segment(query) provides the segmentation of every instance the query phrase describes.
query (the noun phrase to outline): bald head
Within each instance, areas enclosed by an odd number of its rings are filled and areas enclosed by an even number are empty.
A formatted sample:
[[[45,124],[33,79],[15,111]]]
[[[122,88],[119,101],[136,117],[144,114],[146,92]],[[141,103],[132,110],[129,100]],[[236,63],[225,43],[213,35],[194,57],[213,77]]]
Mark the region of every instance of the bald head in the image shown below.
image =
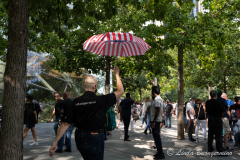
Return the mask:
[[[69,98],[69,96],[68,92],[64,92],[63,95],[63,99],[65,99]]]
[[[227,99],[227,94],[226,93],[222,93],[221,97],[225,99],[226,101]]]
[[[92,75],[85,75],[83,79],[83,86],[86,91],[89,90],[91,90],[97,87],[94,86],[97,85],[97,78]]]

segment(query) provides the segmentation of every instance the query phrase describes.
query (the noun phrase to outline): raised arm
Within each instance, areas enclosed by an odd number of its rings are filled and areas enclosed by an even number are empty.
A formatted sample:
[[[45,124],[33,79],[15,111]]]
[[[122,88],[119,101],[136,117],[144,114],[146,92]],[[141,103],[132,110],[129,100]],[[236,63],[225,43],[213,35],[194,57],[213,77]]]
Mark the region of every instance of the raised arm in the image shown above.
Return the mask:
[[[117,91],[115,92],[114,93],[116,97],[116,101],[117,100],[124,94],[124,90],[119,74],[120,72],[118,67],[116,65],[114,68],[114,72],[117,82]]]

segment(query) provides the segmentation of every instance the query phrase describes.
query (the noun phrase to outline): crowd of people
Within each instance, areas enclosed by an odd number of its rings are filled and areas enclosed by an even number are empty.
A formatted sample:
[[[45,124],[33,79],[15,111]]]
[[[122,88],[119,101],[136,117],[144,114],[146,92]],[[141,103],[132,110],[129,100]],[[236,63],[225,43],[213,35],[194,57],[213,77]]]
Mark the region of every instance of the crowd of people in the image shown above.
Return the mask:
[[[191,142],[199,142],[199,130],[202,129],[203,133],[203,143],[208,143],[208,151],[211,152],[214,150],[212,144],[214,138],[216,141],[216,150],[219,152],[223,152],[227,150],[233,150],[233,148],[229,148],[228,142],[234,142],[234,148],[238,148],[240,145],[240,109],[240,96],[235,96],[235,103],[228,99],[226,93],[224,93],[220,90],[212,90],[210,93],[211,99],[205,102],[200,99],[191,98],[189,102],[185,102],[183,108],[185,130],[188,134],[188,140]],[[167,100],[163,102],[163,108],[162,121],[160,125],[160,130],[165,124],[165,128],[171,128],[172,115],[178,117],[178,102],[171,103]],[[149,105],[149,97],[147,97],[142,106],[142,113],[147,120],[149,119],[149,115],[146,115],[147,105]],[[152,130],[149,127],[150,121],[148,120],[146,122],[146,127],[143,133],[147,134],[147,129]],[[208,142],[207,139],[207,125],[208,127]],[[195,134],[195,138],[193,138],[193,131]],[[234,141],[232,138],[232,134],[234,134]],[[145,122],[143,120],[142,124]],[[142,127],[143,125],[139,126]]]
[[[84,159],[104,159],[104,145],[107,133],[112,135],[111,131],[115,128],[117,129],[122,121],[124,125],[124,142],[131,142],[128,132],[130,126],[132,132],[134,132],[134,121],[138,120],[142,118],[140,127],[143,128],[144,135],[152,134],[154,141],[153,147],[157,149],[157,153],[153,155],[153,159],[165,159],[160,133],[163,126],[166,128],[171,128],[172,120],[172,115],[177,121],[178,115],[178,102],[171,103],[169,100],[164,101],[161,97],[159,88],[156,86],[152,86],[152,97],[146,97],[142,104],[131,98],[130,93],[126,93],[125,99],[120,99],[124,92],[123,86],[120,79],[118,66],[114,70],[117,82],[117,91],[107,95],[98,96],[95,94],[97,90],[97,79],[91,75],[86,75],[83,79],[83,86],[86,92],[81,96],[76,98],[72,101],[66,91],[63,95],[62,101],[60,93],[55,93],[56,102],[55,107],[49,120],[50,122],[55,115],[55,123],[53,127],[56,134],[56,137],[50,149],[50,156],[52,157],[54,153],[72,152],[71,135],[74,127],[76,128],[75,133],[75,140],[77,148]],[[235,103],[228,99],[226,93],[223,93],[219,90],[210,92],[211,99],[205,102],[200,99],[191,98],[189,102],[185,102],[183,106],[183,113],[185,130],[188,134],[188,138],[190,142],[199,142],[199,130],[202,129],[204,138],[202,143],[208,143],[208,152],[214,152],[213,139],[215,138],[217,151],[222,152],[233,149],[229,147],[228,142],[234,141],[234,148],[240,147],[240,96],[235,96]],[[23,135],[23,139],[27,136],[28,130],[32,131],[34,142],[29,145],[38,145],[37,136],[35,129],[35,125],[38,121],[37,111],[39,108],[33,101],[33,96],[26,96],[25,117],[24,121],[26,125]],[[114,111],[114,104],[117,111],[117,122],[110,124],[113,126],[107,126],[106,114]],[[193,139],[193,132],[195,132],[196,137]],[[207,125],[208,127],[208,141],[207,138]],[[66,149],[62,150],[65,143]],[[113,118],[115,122],[115,112]],[[234,134],[234,140],[231,138]]]

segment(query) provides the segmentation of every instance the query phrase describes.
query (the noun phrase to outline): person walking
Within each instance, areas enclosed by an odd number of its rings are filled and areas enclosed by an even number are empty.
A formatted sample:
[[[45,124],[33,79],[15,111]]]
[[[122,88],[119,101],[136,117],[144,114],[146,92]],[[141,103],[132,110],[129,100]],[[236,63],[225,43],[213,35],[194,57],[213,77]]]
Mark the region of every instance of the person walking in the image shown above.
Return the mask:
[[[137,112],[137,107],[133,107],[133,104],[131,107],[131,121],[130,119],[131,131],[129,132],[134,132],[134,120],[136,124],[136,120],[134,119],[134,115],[139,116],[139,114]]]
[[[130,138],[129,137],[128,132],[129,126],[131,119],[131,107],[135,101],[136,100],[134,100],[130,97],[130,93],[126,93],[126,97],[125,99],[121,101],[120,106],[121,114],[120,112],[121,121],[123,121],[124,125],[124,141],[132,141],[128,139]]]
[[[63,103],[63,116],[61,120],[62,122],[66,122],[66,118],[67,118],[68,111],[72,103],[72,101],[69,97],[69,96],[68,92],[64,92],[63,95],[63,99],[64,99],[62,103]],[[66,132],[66,136],[65,141],[66,149],[63,151],[68,152],[72,152],[71,147],[72,147],[71,144],[71,137],[72,125],[70,125]],[[59,148],[63,148],[62,146]],[[61,145],[63,145],[62,143]]]
[[[188,122],[186,118],[186,107],[188,102],[184,102],[183,109],[184,121],[184,125],[185,133],[189,132],[188,131]]]
[[[177,101],[173,103],[173,111],[174,119],[177,120],[178,108],[178,101]]]
[[[193,112],[195,119],[197,119],[196,127],[195,131],[196,137],[196,142],[199,142],[198,133],[200,127],[200,123],[201,124],[203,132],[204,139],[203,143],[206,143],[206,110],[205,106],[202,105],[202,103],[201,99],[197,99],[195,102],[196,105],[195,106]]]
[[[222,93],[221,97],[225,99],[227,101],[228,107],[228,108],[235,103],[232,102],[232,101],[227,98],[227,94],[226,93]],[[229,137],[228,142],[233,142],[232,135],[233,127],[232,120],[231,122],[229,118],[229,123],[231,130],[229,134]],[[229,112],[230,114],[230,111]]]
[[[160,123],[162,122],[163,108],[163,101],[161,97],[159,96],[160,92],[160,90],[157,86],[153,86],[152,89],[152,99],[153,97],[152,105],[150,109],[150,118],[152,130],[152,134],[155,142],[156,144],[157,149],[157,153],[155,154],[153,159],[165,159],[164,153],[163,152],[161,139],[160,134]],[[149,107],[146,111],[146,115],[149,111]]]
[[[191,98],[190,100],[191,101],[187,103],[186,110],[186,116],[189,124],[188,127],[188,133],[189,141],[193,142],[197,141],[192,137],[193,126],[194,128],[193,124],[194,126],[193,121],[194,117],[193,112],[193,107],[195,103],[195,98]]]
[[[169,100],[166,100],[167,105],[166,106],[166,119],[165,128],[171,128],[171,120],[173,111],[173,107],[171,103],[170,104]]]
[[[233,132],[235,133],[234,136],[234,142],[235,140],[234,148],[236,148],[240,147],[240,97],[239,95],[235,97],[235,101],[236,103],[230,106],[229,111],[232,113],[236,112],[235,113],[237,114],[238,120],[237,122],[233,124]]]
[[[178,101],[176,101],[175,107],[175,111],[174,111],[176,118],[177,121],[178,117]]]
[[[24,140],[27,135],[28,131],[31,129],[32,134],[34,141],[33,143],[29,144],[30,146],[37,145],[38,145],[37,136],[35,128],[35,124],[38,123],[37,115],[36,112],[33,102],[32,103],[33,97],[31,95],[27,95],[26,98],[27,103],[25,104],[25,108],[24,115],[26,123],[26,127],[24,128],[23,139]]]
[[[226,100],[220,96],[222,96],[222,91],[220,90],[218,90],[217,95],[218,96],[217,99],[224,107],[225,111],[225,113],[222,119],[223,125],[223,130],[225,134],[223,134],[224,136],[224,146],[226,146],[222,149],[227,150],[233,150],[229,148],[228,145],[228,138],[229,134],[231,131],[229,123],[230,114],[229,107]]]
[[[213,137],[215,134],[216,148],[218,152],[223,152],[222,145],[222,135],[223,129],[222,122],[222,118],[225,113],[225,111],[224,107],[220,102],[216,100],[217,98],[217,93],[215,90],[211,90],[210,93],[211,99],[207,101],[206,102],[206,111],[208,115],[208,152],[213,152],[214,150],[212,143],[213,143]]]
[[[154,100],[150,101],[146,103],[147,107],[147,109],[145,111],[145,115],[143,119],[144,119],[145,122],[146,120],[146,124],[147,124],[143,133],[145,133],[145,135],[149,135],[147,134],[147,130],[149,130],[149,134],[151,134],[152,133],[151,128],[151,124],[150,119],[151,117],[150,116],[151,108],[153,101]]]
[[[114,67],[114,72],[117,82],[117,91],[106,95],[98,96],[95,94],[97,91],[97,80],[95,76],[89,75],[85,75],[83,79],[83,86],[85,90],[84,94],[78,98],[74,99],[70,107],[66,118],[66,122],[63,122],[52,145],[49,150],[51,158],[54,154],[59,140],[63,135],[72,123],[74,123],[76,128],[75,135],[75,140],[77,148],[81,154],[84,160],[93,159],[104,160],[104,131],[103,131],[105,120],[107,110],[116,103],[117,100],[121,97],[124,92],[123,86],[119,74],[119,70],[117,66]]]
[[[63,116],[64,109],[63,108],[63,99],[62,101],[60,93],[57,92],[53,95],[55,95],[55,100],[56,100],[54,109],[51,116],[49,120],[50,123],[53,117],[54,115],[55,117],[54,129],[56,136],[58,131],[58,130],[61,125]],[[58,147],[56,151],[56,153],[62,153],[63,151],[64,136],[62,136],[62,138],[58,140],[58,145],[57,145]]]
[[[116,127],[117,130],[119,126],[121,121],[120,120],[120,111],[121,113],[120,104],[122,99],[119,99],[117,102],[117,117],[118,121]]]
[[[140,115],[140,112],[142,108],[140,103],[139,103],[137,100],[136,105],[137,114]]]

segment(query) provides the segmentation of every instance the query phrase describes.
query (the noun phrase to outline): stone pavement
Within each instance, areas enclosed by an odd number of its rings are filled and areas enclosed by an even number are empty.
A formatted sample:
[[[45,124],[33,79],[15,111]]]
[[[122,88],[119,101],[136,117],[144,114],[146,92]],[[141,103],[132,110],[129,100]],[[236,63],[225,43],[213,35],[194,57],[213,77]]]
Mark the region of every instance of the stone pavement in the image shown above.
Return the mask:
[[[123,129],[123,123],[120,124],[119,129],[115,129],[113,132],[113,135],[109,135],[107,141],[105,141],[105,145],[104,160],[149,160],[153,159],[152,155],[156,153],[156,150],[152,148],[153,142],[152,135],[145,135],[142,128],[140,128],[141,120],[138,120],[134,125],[134,133],[129,132],[131,142],[124,142],[123,139],[124,134]],[[240,159],[240,148],[232,151],[232,155],[226,157],[199,155],[198,149],[203,151],[201,152],[207,152],[207,144],[202,143],[203,140],[202,131],[200,131],[199,136],[200,142],[196,143],[191,142],[187,141],[187,134],[185,134],[185,140],[177,140],[177,121],[172,119],[172,128],[165,128],[163,127],[161,136],[162,140],[163,149],[165,154],[166,159],[174,160],[185,159],[191,159],[198,160],[209,159],[213,160],[218,159]],[[49,159],[56,160],[68,160],[83,159],[77,149],[75,144],[74,131],[72,135],[72,152],[70,153],[66,152],[62,153],[55,153],[52,159],[49,157],[49,153],[48,151],[55,137],[55,134],[53,128],[53,123],[42,123],[36,125],[36,129],[39,145],[37,146],[29,146],[30,143],[34,141],[30,130],[23,144],[24,156],[24,160],[45,160]],[[182,154],[190,154],[188,155],[175,155],[182,150]],[[233,148],[234,143],[229,143],[229,147]],[[166,153],[174,154],[170,156]],[[214,146],[215,149],[215,143]]]

